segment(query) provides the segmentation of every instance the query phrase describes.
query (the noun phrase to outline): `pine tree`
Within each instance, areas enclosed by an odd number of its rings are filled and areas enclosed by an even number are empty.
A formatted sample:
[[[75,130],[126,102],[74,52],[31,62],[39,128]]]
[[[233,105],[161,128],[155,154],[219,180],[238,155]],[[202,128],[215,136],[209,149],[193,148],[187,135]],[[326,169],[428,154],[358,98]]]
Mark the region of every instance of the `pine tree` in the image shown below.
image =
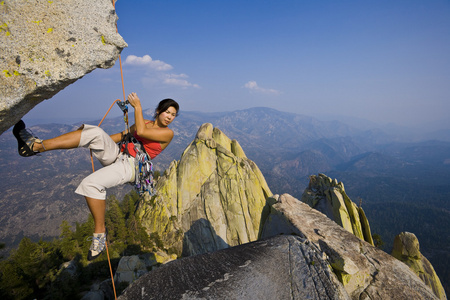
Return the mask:
[[[71,231],[71,227],[65,219],[60,226],[61,231],[59,243],[59,248],[62,253],[63,257],[68,260],[72,260],[78,253],[82,252],[77,241],[74,237],[74,233]]]
[[[105,218],[106,219],[106,223],[108,230],[109,238],[114,240],[125,241],[127,232],[126,234],[125,218],[121,208],[118,200],[114,197],[110,197],[108,200],[109,203]]]

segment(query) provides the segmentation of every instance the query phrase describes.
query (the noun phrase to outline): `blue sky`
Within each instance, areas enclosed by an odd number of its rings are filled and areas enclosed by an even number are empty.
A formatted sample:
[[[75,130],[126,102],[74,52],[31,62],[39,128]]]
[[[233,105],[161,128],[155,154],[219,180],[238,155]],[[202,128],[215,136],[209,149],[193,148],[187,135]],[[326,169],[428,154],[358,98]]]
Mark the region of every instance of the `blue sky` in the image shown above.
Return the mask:
[[[129,45],[122,53],[126,93],[137,92],[145,108],[153,108],[159,100],[170,97],[178,101],[183,111],[231,111],[260,106],[271,107],[283,111],[319,117],[326,115],[342,115],[366,119],[380,123],[392,122],[407,126],[417,126],[440,120],[449,120],[450,104],[450,0],[389,0],[368,1],[364,0],[321,1],[291,0],[279,1],[255,0],[195,0],[127,1],[121,0],[116,3],[119,32]],[[97,69],[38,106],[26,116],[25,120],[51,115],[70,120],[74,118],[89,120],[101,118],[114,100],[123,98],[118,61],[112,69]],[[111,115],[120,115],[118,108]]]

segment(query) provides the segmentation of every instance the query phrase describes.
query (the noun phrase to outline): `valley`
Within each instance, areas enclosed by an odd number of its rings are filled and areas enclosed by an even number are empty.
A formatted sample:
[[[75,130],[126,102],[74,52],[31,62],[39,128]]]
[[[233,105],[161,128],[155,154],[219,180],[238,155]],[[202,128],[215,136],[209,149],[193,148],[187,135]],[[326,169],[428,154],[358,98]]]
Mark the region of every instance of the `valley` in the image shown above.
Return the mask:
[[[308,176],[323,173],[344,183],[347,194],[356,203],[361,202],[370,223],[372,232],[380,235],[384,243],[383,249],[390,253],[394,236],[403,231],[413,232],[419,239],[422,253],[431,261],[448,292],[449,272],[445,269],[450,259],[450,181],[450,142],[436,140],[428,141],[409,141],[376,128],[362,130],[338,121],[329,122],[321,121],[311,117],[282,112],[266,108],[254,108],[245,110],[223,113],[182,112],[171,126],[175,133],[174,141],[154,162],[155,169],[161,171],[167,168],[171,161],[179,159],[183,151],[194,138],[199,126],[204,123],[210,123],[219,128],[229,137],[238,141],[249,159],[253,160],[262,171],[271,190],[276,194],[289,193],[299,200],[309,181]],[[61,222],[65,220],[72,224],[85,221],[89,214],[84,200],[73,192],[82,178],[91,172],[88,149],[80,149],[50,152],[30,158],[19,157],[15,140],[11,132],[7,131],[0,136],[0,185],[1,189],[0,200],[0,241],[6,244],[4,253],[18,244],[23,236],[39,239],[51,239],[59,236]],[[74,129],[81,124],[43,124],[31,127],[34,134],[43,139],[55,136]],[[102,126],[109,134],[123,130],[123,119],[119,117],[105,120]],[[131,189],[129,185],[113,189],[109,192],[120,199]],[[145,111],[150,119],[151,111]],[[96,120],[87,123],[97,124]]]

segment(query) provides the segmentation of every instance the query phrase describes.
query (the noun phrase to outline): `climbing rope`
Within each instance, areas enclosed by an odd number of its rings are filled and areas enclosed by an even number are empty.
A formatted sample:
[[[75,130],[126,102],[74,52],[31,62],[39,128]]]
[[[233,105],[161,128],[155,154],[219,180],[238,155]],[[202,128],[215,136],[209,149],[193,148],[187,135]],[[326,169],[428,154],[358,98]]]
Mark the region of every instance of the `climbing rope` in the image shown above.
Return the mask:
[[[114,101],[106,113],[103,117],[98,125],[99,126],[100,126],[110,111],[114,105],[115,103],[119,103],[122,100],[118,99]],[[92,150],[90,150],[90,156],[92,168],[93,172],[95,172],[94,162],[92,152]]]
[[[122,86],[123,94],[123,102],[119,99],[115,100],[110,107],[98,125],[100,126],[108,114],[115,103],[118,103],[124,114],[124,116],[126,135],[129,131],[128,116],[128,111],[126,105],[126,98],[125,93],[124,80],[122,64],[121,56],[119,53],[119,62],[121,77]],[[108,262],[110,271],[112,285],[115,299],[117,300],[117,296],[115,287],[114,276],[112,269],[111,261],[110,259],[107,241],[105,239],[105,245]],[[90,154],[92,169],[95,173],[94,163],[91,149]],[[115,10],[115,0],[112,0],[113,6]],[[118,34],[117,22],[116,24],[116,31]]]
[[[117,296],[115,287],[114,276],[113,274],[111,262],[109,254],[108,245],[107,241],[105,239],[105,245],[108,262],[110,271],[112,285],[115,299],[117,300]],[[99,126],[100,126],[108,114],[115,103],[121,103],[120,99],[116,99],[112,104],[98,125]],[[92,152],[92,150],[90,150],[90,156],[92,167],[93,172],[95,172],[94,162]],[[126,120],[126,124],[127,130],[129,130],[128,125],[128,115],[127,111],[124,111],[124,119]],[[122,72],[122,67],[120,64],[120,68]],[[123,77],[122,79],[122,86],[123,84]]]

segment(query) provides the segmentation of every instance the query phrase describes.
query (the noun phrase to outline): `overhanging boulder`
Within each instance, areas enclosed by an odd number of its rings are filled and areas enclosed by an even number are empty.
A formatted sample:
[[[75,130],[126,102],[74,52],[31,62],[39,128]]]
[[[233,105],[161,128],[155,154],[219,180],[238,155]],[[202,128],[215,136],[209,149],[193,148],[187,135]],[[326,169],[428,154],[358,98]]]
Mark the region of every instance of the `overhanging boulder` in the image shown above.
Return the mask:
[[[116,27],[117,16],[111,0],[73,0],[57,1],[37,0],[33,1],[19,0],[9,1],[1,1],[0,10],[0,128],[0,134],[16,123],[24,115],[43,100],[50,98],[70,84],[97,68],[109,68],[113,66],[123,48],[127,46],[125,42],[117,32]]]

